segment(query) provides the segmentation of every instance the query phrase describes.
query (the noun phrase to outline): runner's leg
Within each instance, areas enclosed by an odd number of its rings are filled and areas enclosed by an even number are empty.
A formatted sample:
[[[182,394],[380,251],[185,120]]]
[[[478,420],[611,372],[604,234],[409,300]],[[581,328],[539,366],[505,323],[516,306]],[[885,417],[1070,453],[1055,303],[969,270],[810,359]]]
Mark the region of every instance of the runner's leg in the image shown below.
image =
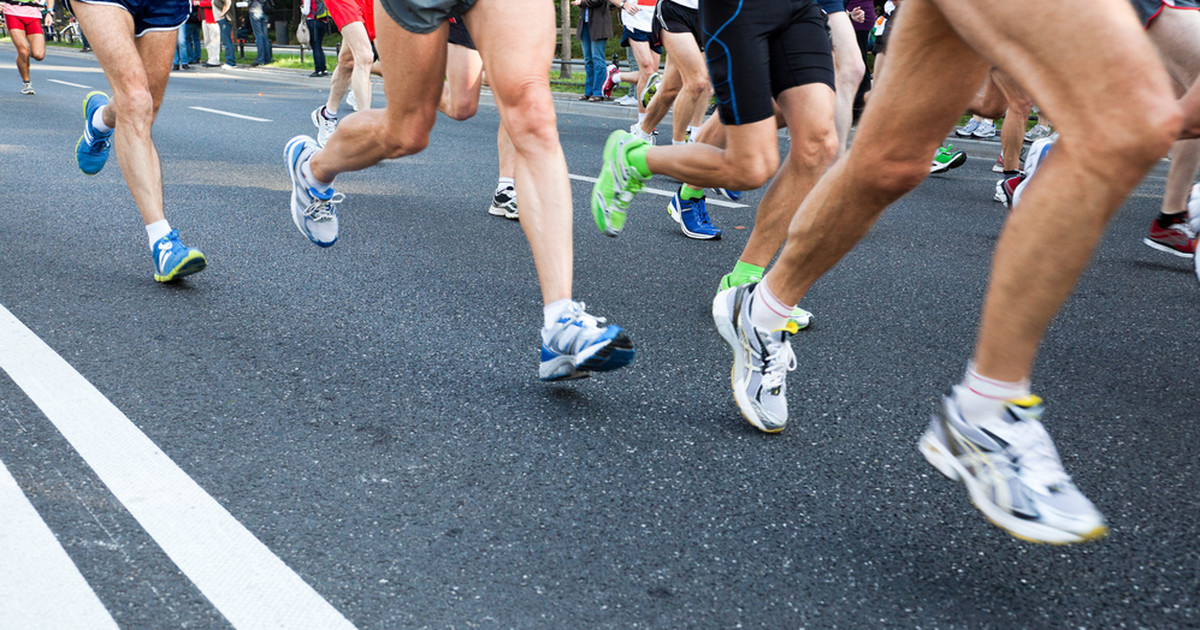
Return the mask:
[[[866,69],[854,29],[847,12],[839,11],[828,15],[830,35],[832,39],[836,78],[836,96],[835,123],[838,141],[838,155],[844,154],[852,121],[854,99]]]
[[[22,81],[26,83],[30,82],[30,58],[31,54],[29,38],[24,30],[14,29],[9,31],[10,35],[17,52],[16,65]]]

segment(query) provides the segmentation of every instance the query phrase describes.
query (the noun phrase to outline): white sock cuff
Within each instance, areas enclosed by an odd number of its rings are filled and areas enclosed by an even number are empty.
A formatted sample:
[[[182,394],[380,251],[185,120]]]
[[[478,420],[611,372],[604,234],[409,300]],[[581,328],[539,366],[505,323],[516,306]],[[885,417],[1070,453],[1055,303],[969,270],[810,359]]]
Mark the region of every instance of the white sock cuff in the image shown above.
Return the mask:
[[[322,182],[315,177],[311,169],[311,157],[301,164],[301,175],[305,183],[322,192],[329,189],[332,185],[332,182]]]
[[[499,192],[505,189],[510,188],[515,189],[515,183],[514,178],[508,177],[500,177],[497,184],[496,191]]]
[[[1031,383],[1027,380],[1015,382],[1007,382],[994,379],[981,375],[976,371],[974,362],[969,362],[962,384],[963,388],[980,397],[998,401],[1005,401],[1030,395]]]
[[[145,226],[150,246],[152,250],[155,243],[167,235],[171,230],[169,223],[166,219],[164,219]]]
[[[107,104],[96,109],[92,117],[91,123],[93,127],[97,132],[104,133],[112,130],[112,128],[106,125],[103,120],[103,113],[107,106]]]
[[[764,280],[758,283],[752,296],[749,313],[752,324],[757,328],[770,331],[781,329],[786,325],[794,306],[785,305],[770,289]]]
[[[544,328],[549,328],[558,320],[559,316],[565,308],[571,304],[572,300],[569,298],[563,298],[544,305]]]

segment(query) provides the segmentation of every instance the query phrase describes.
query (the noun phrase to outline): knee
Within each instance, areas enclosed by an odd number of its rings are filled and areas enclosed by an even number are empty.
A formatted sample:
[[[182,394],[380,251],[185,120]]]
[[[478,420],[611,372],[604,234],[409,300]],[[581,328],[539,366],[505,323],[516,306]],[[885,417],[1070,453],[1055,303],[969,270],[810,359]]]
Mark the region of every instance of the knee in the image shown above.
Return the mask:
[[[1096,128],[1100,148],[1098,155],[1122,156],[1130,163],[1146,166],[1152,164],[1164,156],[1178,137],[1183,123],[1182,111],[1174,99],[1165,99],[1154,105],[1141,107],[1136,113],[1130,112],[1119,119],[1111,119],[1109,126]]]
[[[839,146],[836,130],[833,125],[828,125],[805,132],[801,138],[793,136],[788,156],[789,164],[794,168],[801,169],[806,172],[816,171],[822,174],[836,158]]]
[[[504,124],[515,146],[547,146],[559,143],[557,131],[556,118],[551,97],[546,90],[528,89],[520,89],[510,98],[501,100],[505,105],[503,112]]]
[[[352,57],[356,62],[355,67],[359,67],[370,68],[373,62],[373,51],[369,43],[368,44],[355,46],[352,47]]]
[[[458,99],[450,102],[447,106],[445,113],[451,118],[458,121],[464,121],[473,117],[477,113],[478,103],[475,99]]]
[[[383,144],[385,159],[393,159],[415,154],[420,152],[427,147],[429,139],[429,133],[434,121],[434,115],[422,113],[415,117],[406,118],[402,124],[390,122],[379,142]]]
[[[19,57],[30,57],[30,46],[26,43],[19,43],[15,45]]]
[[[896,199],[916,188],[929,174],[929,157],[925,156],[906,157],[879,155],[854,156],[852,151],[845,159],[854,160],[853,164],[847,163],[844,168],[849,172],[862,175],[861,183],[876,191],[889,199]]]
[[[706,77],[691,77],[691,78],[685,82],[682,92],[688,96],[694,98],[699,98],[703,96],[711,90]]]
[[[118,98],[114,99],[115,112],[122,127],[148,128],[153,122],[156,105],[149,91],[144,89],[122,92]]]
[[[736,164],[729,164],[726,172],[728,188],[739,190],[753,190],[762,187],[777,172],[779,165],[779,157],[775,151],[759,153],[749,159],[738,159]]]
[[[35,60],[40,61],[44,60],[45,56],[45,50],[39,50],[37,51],[31,51],[30,56]]]

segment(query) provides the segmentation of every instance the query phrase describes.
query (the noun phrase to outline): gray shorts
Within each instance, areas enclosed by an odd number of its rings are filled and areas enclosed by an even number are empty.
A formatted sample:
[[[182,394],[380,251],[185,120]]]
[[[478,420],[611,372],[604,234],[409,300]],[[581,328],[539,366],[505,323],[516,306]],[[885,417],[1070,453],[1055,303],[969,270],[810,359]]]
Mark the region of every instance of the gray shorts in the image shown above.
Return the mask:
[[[1151,21],[1165,10],[1177,9],[1200,10],[1200,3],[1196,0],[1131,0],[1132,3],[1142,23],[1143,27],[1148,27]]]
[[[433,32],[452,16],[459,16],[465,13],[475,4],[476,0],[380,0],[381,4],[390,17],[406,30],[418,34],[425,34]]]

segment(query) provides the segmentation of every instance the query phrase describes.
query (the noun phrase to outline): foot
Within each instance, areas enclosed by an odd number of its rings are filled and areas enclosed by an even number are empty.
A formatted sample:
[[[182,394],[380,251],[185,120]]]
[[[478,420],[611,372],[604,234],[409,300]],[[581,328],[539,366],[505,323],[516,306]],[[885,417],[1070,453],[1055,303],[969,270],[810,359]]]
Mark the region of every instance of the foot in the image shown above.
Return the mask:
[[[787,424],[786,374],[796,368],[796,360],[788,338],[798,330],[794,322],[789,321],[783,329],[772,331],[761,330],[752,325],[749,318],[750,298],[757,283],[723,290],[714,298],[712,311],[717,330],[733,351],[734,359],[731,375],[731,383],[735,400],[744,417],[759,430],[770,433],[782,431]]]
[[[636,138],[645,142],[651,145],[655,145],[653,133],[647,133],[643,131],[639,122],[634,122],[630,128],[630,134]]]
[[[1174,215],[1166,215],[1152,220],[1148,235],[1143,239],[1143,243],[1152,248],[1166,253],[1185,258],[1191,258],[1195,255],[1196,241],[1196,234],[1192,229],[1187,219],[1186,212]],[[1164,226],[1163,218],[1167,219]]]
[[[723,291],[730,288],[760,282],[763,276],[738,276],[731,272],[722,277],[719,287],[719,291]],[[796,305],[790,315],[789,320],[796,324],[797,330],[801,330],[806,328],[812,324],[814,317],[812,313]]]
[[[108,104],[109,100],[107,95],[99,91],[93,91],[86,95],[83,104],[83,111],[85,119],[85,127],[84,132],[77,142],[76,149],[77,164],[81,171],[88,175],[94,175],[100,172],[106,163],[111,143],[112,129],[102,133],[95,129],[92,120],[95,112],[100,108]]]
[[[168,234],[155,242],[152,248],[152,256],[154,260],[156,269],[154,280],[161,282],[169,282],[199,272],[207,266],[206,258],[200,250],[185,246],[181,241],[177,230],[171,230]]]
[[[964,151],[954,151],[952,143],[938,149],[931,163],[930,173],[938,173],[953,169],[965,164],[967,157]]]
[[[1040,399],[1035,396],[1009,401],[1001,412],[981,422],[968,422],[962,415],[952,393],[944,398],[919,444],[919,449],[928,462],[949,478],[964,482],[974,505],[993,523],[1014,536],[1031,542],[1066,544],[1094,540],[1108,533],[1104,519],[1089,500],[1076,488],[1063,468],[1053,443],[1040,421],[1043,410]]]
[[[1015,207],[1024,191],[1050,152],[1057,137],[1056,133],[1046,138],[1035,141],[1030,147],[1025,158],[1022,179],[1012,192],[1010,207]]]
[[[353,90],[347,90],[346,103],[353,111],[358,112],[358,105],[356,97]]]
[[[719,240],[723,234],[721,230],[713,226],[707,213],[705,199],[702,195],[699,199],[684,200],[681,196],[681,187],[673,197],[668,207],[668,213],[680,226],[685,236],[693,239],[704,240]]]
[[[655,72],[649,77],[645,86],[639,96],[642,106],[647,107],[653,98],[662,79],[661,73]]]
[[[632,94],[628,94],[624,96],[613,101],[615,104],[623,106],[635,106],[637,103],[636,96],[635,98]]]
[[[619,69],[614,65],[608,65],[606,72],[606,78],[602,86],[602,95],[605,97],[610,97],[614,88],[616,85],[616,77],[619,73]]]
[[[20,88],[20,93],[24,95],[35,95],[36,93],[30,82],[24,82],[21,89]]]
[[[632,362],[635,352],[631,341],[622,329],[615,325],[604,326],[606,319],[592,316],[585,311],[585,303],[572,301],[551,327],[542,329],[541,360],[538,373],[541,379],[547,381],[569,380],[588,377],[591,373],[615,370]]]
[[[1024,134],[1024,140],[1027,142],[1032,142],[1050,135],[1051,129],[1044,125],[1040,124],[1036,125]]]
[[[329,118],[326,113],[325,106],[320,106],[312,112],[310,117],[317,130],[316,141],[319,147],[324,147],[330,137],[336,130],[338,123],[338,118]]]
[[[744,193],[741,191],[732,190],[725,188],[715,188],[714,191],[732,202],[738,202]]]
[[[236,66],[233,64],[225,63],[220,66],[223,69],[232,69]]]
[[[980,122],[976,128],[971,133],[972,136],[978,138],[993,138],[996,134],[996,127],[994,123],[990,122]]]
[[[515,188],[507,187],[496,192],[488,211],[490,215],[503,217],[514,220],[519,220]]]
[[[973,133],[980,125],[980,121],[972,118],[962,127],[956,128],[954,133],[961,137],[971,137]]]
[[[627,156],[628,150],[646,143],[624,131],[618,130],[611,133],[604,147],[602,169],[593,188],[591,199],[591,207],[596,225],[607,236],[617,236],[624,227],[627,210],[636,193],[641,190],[647,178],[642,176],[633,165],[629,163]]]
[[[992,172],[997,173],[1004,173],[1005,169],[1003,158],[1002,154],[998,156],[996,161],[991,168]]]
[[[320,191],[306,182],[301,170],[303,165],[318,149],[316,141],[308,136],[295,136],[285,146],[284,155],[285,165],[292,180],[291,211],[292,217],[297,229],[314,243],[322,247],[332,246],[338,239],[339,227],[336,207],[345,198],[331,187],[324,191]]]

